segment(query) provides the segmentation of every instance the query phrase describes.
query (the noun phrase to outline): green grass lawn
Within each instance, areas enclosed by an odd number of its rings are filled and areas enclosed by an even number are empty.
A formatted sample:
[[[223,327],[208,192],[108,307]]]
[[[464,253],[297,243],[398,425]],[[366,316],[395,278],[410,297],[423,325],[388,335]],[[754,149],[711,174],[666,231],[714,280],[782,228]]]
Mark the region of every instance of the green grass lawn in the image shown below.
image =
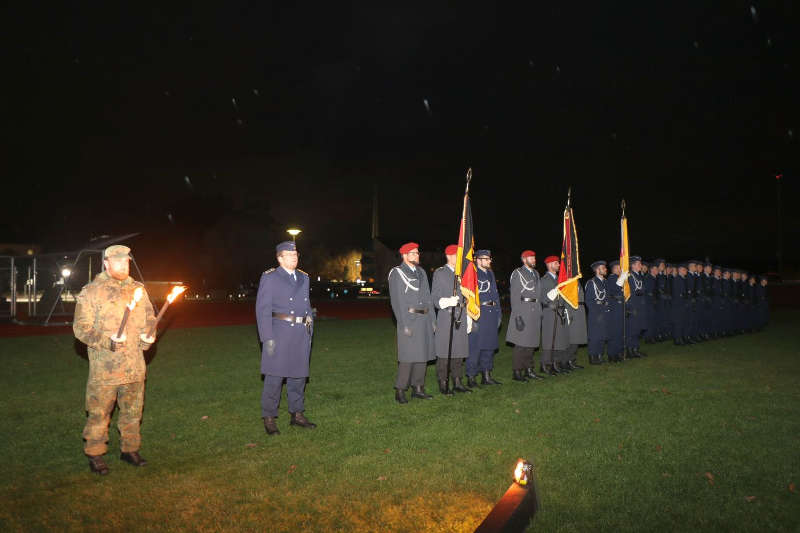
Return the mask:
[[[108,461],[112,474],[102,478],[90,473],[82,453],[83,399],[88,363],[76,353],[71,335],[0,339],[0,429],[0,531],[29,530],[471,531],[508,487],[515,460],[523,456],[535,462],[542,505],[532,529],[546,531],[799,531],[800,516],[800,428],[799,312],[774,313],[772,325],[765,332],[685,347],[664,344],[643,347],[652,357],[612,366],[593,367],[539,383],[521,384],[510,382],[510,348],[504,346],[496,357],[496,375],[505,384],[454,397],[395,404],[392,387],[395,367],[394,327],[389,320],[321,322],[317,325],[306,415],[320,426],[312,431],[289,427],[284,399],[279,420],[281,436],[267,438],[260,417],[259,351],[254,326],[169,330],[149,366],[141,451],[150,464],[138,470],[120,461],[114,416]],[[428,391],[436,391],[434,367],[428,369]]]

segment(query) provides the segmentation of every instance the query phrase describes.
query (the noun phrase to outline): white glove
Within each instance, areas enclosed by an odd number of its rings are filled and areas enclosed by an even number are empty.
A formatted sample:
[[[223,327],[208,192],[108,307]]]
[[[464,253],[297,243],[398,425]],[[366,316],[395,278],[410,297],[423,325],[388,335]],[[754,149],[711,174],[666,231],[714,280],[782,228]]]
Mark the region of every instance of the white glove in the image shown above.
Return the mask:
[[[439,299],[439,309],[445,309],[449,307],[455,307],[458,303],[458,296],[451,297],[444,297]]]
[[[548,291],[547,295],[548,299],[549,299],[553,301],[557,299],[559,293],[557,288],[555,288]]]
[[[471,333],[473,324],[473,321],[471,317],[469,316],[467,316],[467,332],[468,334]]]
[[[616,286],[622,287],[627,279],[629,273],[623,272],[619,277],[616,282]]]
[[[121,337],[117,337],[116,334],[110,336],[111,340],[116,343],[119,344],[124,344],[126,341],[126,333],[123,333]]]
[[[153,344],[155,341],[155,337],[149,337],[145,334],[147,333],[144,333],[140,334],[140,340],[144,343],[149,344]]]

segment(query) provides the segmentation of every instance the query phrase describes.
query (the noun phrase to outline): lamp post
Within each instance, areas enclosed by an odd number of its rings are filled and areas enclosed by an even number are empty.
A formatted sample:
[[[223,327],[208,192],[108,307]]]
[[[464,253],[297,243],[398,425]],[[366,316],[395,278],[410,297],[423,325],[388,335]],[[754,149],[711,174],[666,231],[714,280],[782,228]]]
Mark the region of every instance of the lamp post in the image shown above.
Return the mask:
[[[297,228],[290,228],[288,229],[287,230],[287,234],[288,233],[292,236],[293,242],[296,242],[296,236],[302,232],[303,231]]]

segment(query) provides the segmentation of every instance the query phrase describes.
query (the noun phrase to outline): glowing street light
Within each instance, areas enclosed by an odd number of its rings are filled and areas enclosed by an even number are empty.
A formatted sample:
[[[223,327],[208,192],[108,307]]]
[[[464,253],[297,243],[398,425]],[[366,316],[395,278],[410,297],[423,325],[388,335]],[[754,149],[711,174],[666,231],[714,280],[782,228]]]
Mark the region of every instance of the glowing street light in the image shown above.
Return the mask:
[[[294,242],[295,240],[296,242],[296,236],[302,232],[303,231],[297,228],[290,228],[286,230],[288,234],[289,233],[292,237]]]

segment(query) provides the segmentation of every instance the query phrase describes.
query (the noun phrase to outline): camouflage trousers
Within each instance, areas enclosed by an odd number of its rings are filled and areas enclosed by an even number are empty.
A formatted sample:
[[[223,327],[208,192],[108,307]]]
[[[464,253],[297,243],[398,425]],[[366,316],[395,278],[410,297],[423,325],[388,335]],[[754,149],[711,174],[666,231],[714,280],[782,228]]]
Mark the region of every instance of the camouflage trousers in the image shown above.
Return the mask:
[[[101,385],[89,381],[87,385],[86,394],[86,409],[88,416],[83,433],[84,443],[84,451],[86,455],[102,455],[106,453],[108,440],[108,428],[115,404],[119,406],[119,414],[117,424],[121,439],[120,447],[122,452],[131,452],[138,451],[140,447],[140,429],[143,407],[145,385],[144,381],[117,385]]]

